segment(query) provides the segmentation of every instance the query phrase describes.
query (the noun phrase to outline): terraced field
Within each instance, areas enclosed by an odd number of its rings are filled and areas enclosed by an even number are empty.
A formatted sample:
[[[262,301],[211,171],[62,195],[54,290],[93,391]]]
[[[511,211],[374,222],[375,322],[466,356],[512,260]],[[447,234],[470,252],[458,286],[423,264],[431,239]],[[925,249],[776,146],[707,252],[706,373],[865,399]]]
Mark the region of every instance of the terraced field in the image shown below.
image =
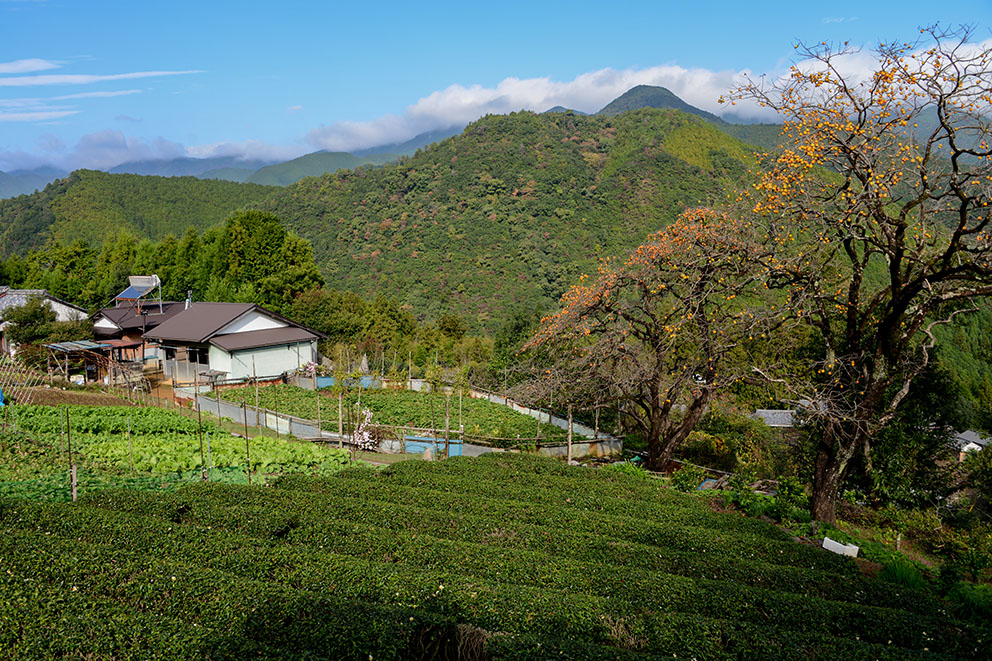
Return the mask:
[[[933,597],[864,577],[850,560],[790,541],[784,533],[759,521],[712,512],[704,502],[627,475],[569,467],[550,459],[495,453],[481,458],[404,462],[385,470],[351,469],[330,477],[285,476],[273,488],[206,483],[163,494],[124,490],[93,493],[75,505],[0,500],[0,650],[14,658],[129,658],[528,659],[779,658],[980,658],[987,641],[949,617]]]

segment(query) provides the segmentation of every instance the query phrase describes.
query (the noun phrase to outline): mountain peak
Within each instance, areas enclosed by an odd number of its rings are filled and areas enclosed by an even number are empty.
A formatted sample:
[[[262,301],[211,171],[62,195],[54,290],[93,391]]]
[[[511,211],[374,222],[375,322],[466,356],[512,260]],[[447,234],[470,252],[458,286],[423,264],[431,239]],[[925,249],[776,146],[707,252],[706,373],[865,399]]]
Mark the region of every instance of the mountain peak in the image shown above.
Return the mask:
[[[659,86],[637,85],[615,99],[597,113],[603,115],[614,115],[629,111],[647,107],[678,110],[696,115],[712,123],[721,125],[725,124],[724,120],[713,114],[689,104],[684,101],[667,88]]]

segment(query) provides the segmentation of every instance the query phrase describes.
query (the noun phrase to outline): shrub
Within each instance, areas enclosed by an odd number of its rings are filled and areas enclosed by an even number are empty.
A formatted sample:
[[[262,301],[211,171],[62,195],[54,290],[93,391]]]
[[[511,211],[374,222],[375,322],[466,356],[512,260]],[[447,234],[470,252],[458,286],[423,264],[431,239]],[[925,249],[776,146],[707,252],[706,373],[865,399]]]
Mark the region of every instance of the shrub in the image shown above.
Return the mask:
[[[960,583],[949,592],[948,597],[954,605],[952,610],[956,616],[967,619],[974,619],[987,622],[992,616],[992,586],[986,585],[975,585],[964,583]]]
[[[639,479],[646,479],[647,475],[646,471],[640,465],[626,461],[608,464],[601,469],[611,474],[624,474]]]
[[[686,464],[671,475],[671,483],[674,488],[683,492],[690,492],[696,490],[701,483],[705,480],[707,475],[705,470],[697,466]]]
[[[884,565],[879,575],[880,579],[915,590],[923,590],[927,588],[927,582],[916,566],[907,560],[899,558],[897,558]]]

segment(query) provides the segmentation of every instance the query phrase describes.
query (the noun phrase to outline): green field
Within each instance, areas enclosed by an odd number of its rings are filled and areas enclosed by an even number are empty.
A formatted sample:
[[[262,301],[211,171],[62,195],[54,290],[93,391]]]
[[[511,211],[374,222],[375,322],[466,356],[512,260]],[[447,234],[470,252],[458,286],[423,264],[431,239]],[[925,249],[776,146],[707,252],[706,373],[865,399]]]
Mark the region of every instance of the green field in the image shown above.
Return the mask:
[[[63,428],[64,412],[68,411],[73,462],[78,466],[79,492],[85,492],[120,486],[145,489],[171,489],[193,480],[202,480],[201,465],[207,465],[209,480],[243,484],[248,481],[246,441],[204,421],[203,430],[204,452],[202,456],[197,421],[174,412],[153,408],[114,406],[27,406],[14,409],[17,431],[0,434],[0,495],[12,495],[49,500],[70,499],[69,450]],[[269,437],[254,437],[249,444],[252,473],[260,479],[288,472],[328,475],[346,466],[349,462],[347,452],[302,442],[292,442]]]
[[[577,468],[534,456],[498,453],[475,459],[458,458],[436,463],[407,461],[385,470],[351,469],[329,477],[286,476],[273,487],[204,484],[160,494],[124,490],[93,493],[74,505],[0,500],[0,628],[0,648],[13,657],[355,659],[625,659],[687,658],[838,659],[982,658],[988,650],[984,636],[951,619],[933,596],[862,576],[853,561],[790,540],[786,533],[760,521],[712,512],[705,501],[668,490],[657,482],[616,472]]]
[[[460,419],[466,435],[492,439],[493,444],[499,447],[508,447],[517,443],[517,438],[532,439],[538,435],[538,421],[504,406],[480,399],[463,396],[461,402],[461,418],[459,418],[459,397],[452,394],[449,409],[451,431],[458,432]],[[372,423],[378,425],[410,427],[443,431],[445,422],[445,395],[383,389],[372,389],[361,392],[361,407],[373,412]],[[289,385],[272,385],[258,388],[258,406],[309,420],[317,420],[317,395],[312,391]],[[321,391],[321,416],[323,428],[333,431],[337,429],[338,396],[326,389]],[[239,403],[243,401],[252,406],[255,402],[255,388],[251,386],[220,390],[222,399]],[[566,431],[544,422],[540,427],[540,437],[552,440],[565,440]],[[357,409],[359,395],[354,391],[344,395],[344,405]]]

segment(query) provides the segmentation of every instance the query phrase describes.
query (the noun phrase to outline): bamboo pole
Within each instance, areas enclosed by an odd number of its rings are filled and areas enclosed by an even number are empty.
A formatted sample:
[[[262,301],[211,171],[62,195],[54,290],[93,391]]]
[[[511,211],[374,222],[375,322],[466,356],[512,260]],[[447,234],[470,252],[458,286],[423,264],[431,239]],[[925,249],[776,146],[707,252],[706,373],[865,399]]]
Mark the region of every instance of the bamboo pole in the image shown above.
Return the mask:
[[[339,442],[338,447],[343,449],[343,440],[344,436],[343,425],[343,393],[341,390],[341,384],[337,384],[339,385],[338,401],[339,404],[338,409],[338,430]]]

